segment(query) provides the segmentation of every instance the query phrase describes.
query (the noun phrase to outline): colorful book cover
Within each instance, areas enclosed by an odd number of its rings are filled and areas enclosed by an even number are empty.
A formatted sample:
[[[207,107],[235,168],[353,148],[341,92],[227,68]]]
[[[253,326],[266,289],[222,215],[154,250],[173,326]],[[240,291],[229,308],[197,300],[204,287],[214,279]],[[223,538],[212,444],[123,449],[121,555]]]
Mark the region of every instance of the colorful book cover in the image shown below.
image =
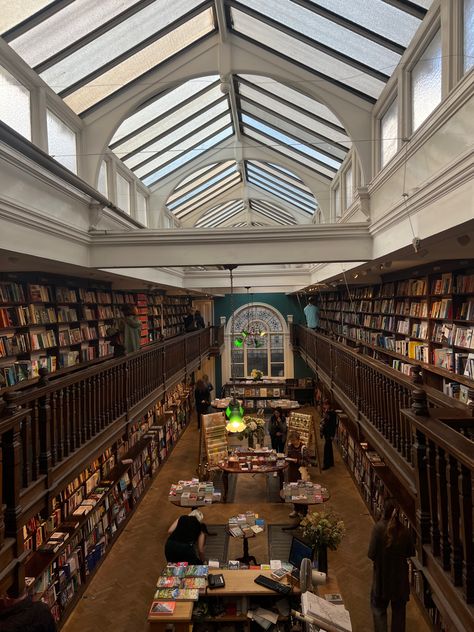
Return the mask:
[[[173,614],[176,606],[176,603],[172,601],[153,601],[150,610],[149,615],[169,615]]]
[[[205,590],[206,586],[206,577],[188,577],[183,579],[181,587],[184,589]]]
[[[154,599],[156,600],[197,601],[199,597],[199,590],[195,589],[166,588],[165,588],[160,588],[155,592]]]
[[[190,565],[185,568],[184,577],[207,577],[208,573],[208,565]]]
[[[169,576],[161,576],[158,578],[157,585],[156,583],[157,588],[172,588],[179,587],[181,584],[181,580],[179,577]]]

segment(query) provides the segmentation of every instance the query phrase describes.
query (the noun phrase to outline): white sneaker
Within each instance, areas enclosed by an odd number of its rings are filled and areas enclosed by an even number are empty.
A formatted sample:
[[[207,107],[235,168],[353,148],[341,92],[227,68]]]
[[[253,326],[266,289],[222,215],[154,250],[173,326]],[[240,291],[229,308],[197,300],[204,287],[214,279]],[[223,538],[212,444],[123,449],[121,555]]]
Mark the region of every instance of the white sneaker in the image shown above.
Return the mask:
[[[298,515],[296,511],[293,510],[289,515],[290,518],[294,518],[298,516],[296,515]]]

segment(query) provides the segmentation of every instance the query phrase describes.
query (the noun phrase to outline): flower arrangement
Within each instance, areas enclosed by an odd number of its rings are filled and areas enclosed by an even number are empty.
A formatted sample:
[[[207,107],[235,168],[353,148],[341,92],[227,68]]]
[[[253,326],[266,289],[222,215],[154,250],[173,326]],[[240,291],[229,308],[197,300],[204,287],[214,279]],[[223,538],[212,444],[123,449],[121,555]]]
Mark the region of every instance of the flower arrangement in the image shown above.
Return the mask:
[[[261,380],[263,377],[263,373],[262,371],[255,368],[251,370],[250,376],[251,376],[253,380]]]
[[[238,434],[238,438],[241,440],[245,438],[249,439],[249,444],[255,438],[257,439],[257,443],[263,443],[265,428],[265,420],[258,417],[244,416],[242,420],[245,424],[245,428],[242,432]]]
[[[332,550],[336,550],[345,535],[345,526],[343,521],[334,513],[326,511],[312,513],[305,516],[301,522],[300,527],[302,528],[303,534],[306,538],[316,545],[317,550],[322,546],[326,546]]]

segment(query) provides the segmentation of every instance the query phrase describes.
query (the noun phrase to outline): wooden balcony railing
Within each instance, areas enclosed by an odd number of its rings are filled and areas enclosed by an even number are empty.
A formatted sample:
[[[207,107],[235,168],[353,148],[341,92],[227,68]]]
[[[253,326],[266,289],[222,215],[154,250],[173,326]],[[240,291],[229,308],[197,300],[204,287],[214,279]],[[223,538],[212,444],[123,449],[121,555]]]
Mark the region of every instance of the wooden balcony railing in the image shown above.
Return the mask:
[[[469,604],[474,603],[473,512],[473,490],[474,444],[471,438],[474,427],[474,390],[469,392],[470,401],[467,406],[422,383],[418,370],[409,377],[374,359],[361,354],[359,349],[348,347],[300,325],[294,325],[292,329],[292,344],[317,375],[319,380],[351,418],[356,421],[366,437],[385,460],[413,500],[416,511],[412,512],[413,525],[419,536],[419,556],[435,586],[445,614],[453,610],[452,605],[457,603],[458,609],[457,617],[469,628],[472,624],[472,608]]]
[[[143,412],[163,395],[167,387],[198,367],[201,361],[208,355],[220,328],[211,327],[146,347],[122,358],[113,359],[50,381],[43,380],[43,385],[5,393],[0,422],[0,489],[4,491],[0,499],[0,548],[5,538],[13,538],[16,543],[14,557],[18,560],[22,554],[21,528],[29,518],[43,508],[49,508],[55,495],[94,458],[124,432],[126,424]],[[3,578],[0,570],[0,585]]]

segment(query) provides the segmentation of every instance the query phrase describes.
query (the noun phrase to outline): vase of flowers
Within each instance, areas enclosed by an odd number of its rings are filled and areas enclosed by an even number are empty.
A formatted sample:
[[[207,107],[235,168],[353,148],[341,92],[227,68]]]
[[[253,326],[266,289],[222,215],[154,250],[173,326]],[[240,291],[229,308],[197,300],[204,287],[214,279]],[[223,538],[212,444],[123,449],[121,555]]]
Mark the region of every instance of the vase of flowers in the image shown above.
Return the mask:
[[[327,511],[315,512],[304,517],[300,525],[304,537],[310,541],[315,547],[317,552],[318,566],[318,570],[327,574],[328,569],[327,554],[327,549],[336,550],[345,534],[345,526],[343,521],[334,513]]]
[[[247,438],[249,447],[254,447],[254,442],[259,443],[263,443],[265,423],[264,420],[258,417],[244,416],[242,421],[245,423],[245,428],[242,432],[237,435],[240,440]]]
[[[250,375],[254,381],[258,381],[263,379],[263,372],[260,370],[253,368],[250,374]]]

